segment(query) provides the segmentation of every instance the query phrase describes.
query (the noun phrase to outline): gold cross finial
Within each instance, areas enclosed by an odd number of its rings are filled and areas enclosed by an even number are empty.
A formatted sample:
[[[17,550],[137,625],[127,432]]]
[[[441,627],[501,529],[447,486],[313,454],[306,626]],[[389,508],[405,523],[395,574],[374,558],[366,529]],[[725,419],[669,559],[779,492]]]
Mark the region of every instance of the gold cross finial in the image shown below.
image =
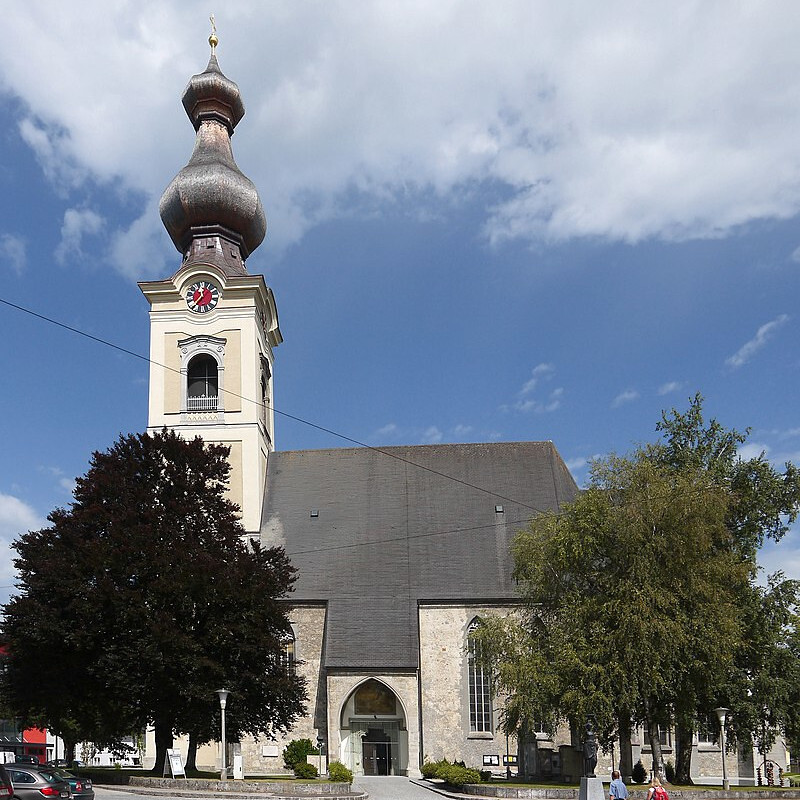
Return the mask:
[[[210,19],[212,31],[210,36],[208,40],[211,47],[212,55],[214,54],[216,47],[218,43],[218,38],[216,34],[216,26],[214,14],[213,13],[210,15]]]

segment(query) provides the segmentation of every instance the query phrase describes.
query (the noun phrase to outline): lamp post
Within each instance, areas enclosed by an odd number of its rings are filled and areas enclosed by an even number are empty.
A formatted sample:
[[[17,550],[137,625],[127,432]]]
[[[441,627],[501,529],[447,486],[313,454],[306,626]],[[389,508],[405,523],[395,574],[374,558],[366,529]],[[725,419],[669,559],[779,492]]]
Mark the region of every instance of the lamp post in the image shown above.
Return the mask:
[[[726,755],[726,746],[725,725],[727,714],[729,713],[729,709],[722,707],[714,709],[714,710],[718,718],[720,726],[721,736],[722,763],[723,773],[723,790],[730,790],[730,784],[727,776]]]
[[[225,689],[215,690],[219,698],[221,713],[221,745],[222,749],[221,756],[221,780],[224,781],[227,779],[226,751],[226,740],[225,713],[227,698],[230,692]]]

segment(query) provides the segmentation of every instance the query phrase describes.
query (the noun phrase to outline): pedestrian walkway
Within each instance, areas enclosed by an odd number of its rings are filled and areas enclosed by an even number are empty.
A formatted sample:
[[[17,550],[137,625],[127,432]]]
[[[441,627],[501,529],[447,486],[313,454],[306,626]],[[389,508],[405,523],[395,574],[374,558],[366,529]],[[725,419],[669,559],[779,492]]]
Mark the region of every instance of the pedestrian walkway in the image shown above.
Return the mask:
[[[438,794],[414,782],[407,777],[397,776],[357,776],[353,782],[353,788],[358,791],[366,792],[371,800],[441,800]]]

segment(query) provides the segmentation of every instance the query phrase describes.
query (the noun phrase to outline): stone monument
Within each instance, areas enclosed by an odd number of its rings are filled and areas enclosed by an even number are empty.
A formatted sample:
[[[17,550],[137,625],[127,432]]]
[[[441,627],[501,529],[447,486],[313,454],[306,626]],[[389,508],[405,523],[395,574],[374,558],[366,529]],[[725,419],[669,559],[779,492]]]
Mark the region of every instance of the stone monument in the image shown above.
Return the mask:
[[[583,775],[580,781],[579,800],[606,800],[601,779],[595,776],[595,770],[597,763],[598,746],[596,736],[591,722],[587,722],[585,736],[583,743]]]

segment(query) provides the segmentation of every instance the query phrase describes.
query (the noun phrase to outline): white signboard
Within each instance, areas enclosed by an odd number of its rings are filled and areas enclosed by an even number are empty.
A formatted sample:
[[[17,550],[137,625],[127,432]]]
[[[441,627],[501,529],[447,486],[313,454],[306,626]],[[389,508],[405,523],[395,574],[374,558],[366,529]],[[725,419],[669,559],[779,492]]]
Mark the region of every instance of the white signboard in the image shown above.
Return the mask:
[[[182,777],[186,778],[185,772],[181,757],[180,751],[177,749],[167,749],[166,754],[163,773],[165,777],[169,773],[174,778],[182,776]]]
[[[276,744],[263,744],[262,747],[262,757],[277,757],[280,755],[279,746]]]

